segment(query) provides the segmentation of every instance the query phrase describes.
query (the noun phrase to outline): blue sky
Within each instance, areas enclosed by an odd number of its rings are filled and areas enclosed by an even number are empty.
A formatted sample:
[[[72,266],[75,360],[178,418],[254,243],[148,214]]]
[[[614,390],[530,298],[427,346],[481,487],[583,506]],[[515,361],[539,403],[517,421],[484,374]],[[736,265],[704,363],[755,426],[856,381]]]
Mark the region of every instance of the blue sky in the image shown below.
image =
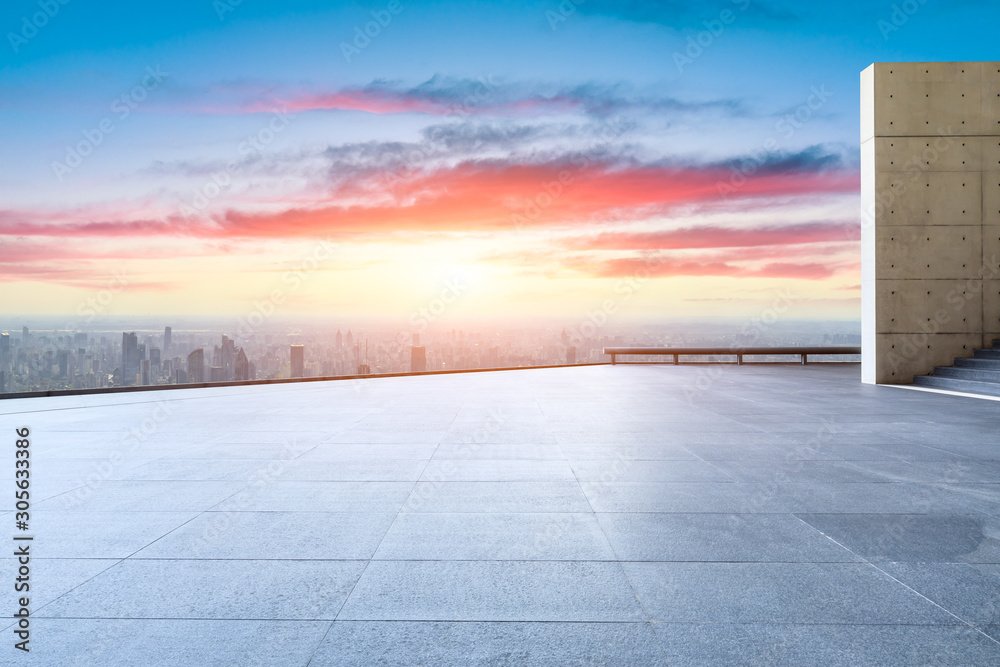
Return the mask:
[[[710,2],[407,2],[342,3],[205,0],[153,4],[44,0],[7,2],[0,11],[0,278],[16,286],[10,312],[62,312],[123,267],[136,277],[116,306],[123,312],[241,309],[264,291],[273,272],[301,258],[320,239],[338,244],[341,258],[288,308],[296,313],[321,308],[367,308],[372,315],[403,313],[449,273],[469,275],[482,289],[467,312],[576,312],[654,256],[654,279],[631,307],[637,317],[669,310],[693,316],[736,305],[751,312],[776,289],[793,288],[811,300],[803,315],[857,316],[857,249],[839,229],[856,224],[859,72],[874,61],[992,60],[1000,7],[986,2],[809,3],[714,0]],[[570,164],[587,188],[570,188],[527,226],[508,226]],[[745,188],[721,197],[714,187],[769,145]],[[94,144],[76,167],[62,168],[80,142]],[[376,36],[355,43],[356,32],[380,18]],[[199,290],[206,279],[221,285],[215,303]],[[268,140],[252,150],[244,142],[254,135]]]

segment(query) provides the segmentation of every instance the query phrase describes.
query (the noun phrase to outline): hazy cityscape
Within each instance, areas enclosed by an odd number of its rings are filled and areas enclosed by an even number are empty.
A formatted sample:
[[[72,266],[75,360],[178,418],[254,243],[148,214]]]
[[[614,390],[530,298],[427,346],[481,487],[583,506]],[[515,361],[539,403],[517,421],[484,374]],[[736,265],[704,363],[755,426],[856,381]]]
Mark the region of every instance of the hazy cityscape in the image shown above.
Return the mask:
[[[706,346],[732,348],[757,346],[860,345],[858,322],[802,321],[757,322],[735,321],[674,322],[620,326],[554,322],[543,326],[468,325],[436,328],[415,332],[386,324],[371,323],[347,324],[289,323],[250,333],[224,323],[186,320],[182,326],[135,321],[64,328],[36,317],[23,320],[32,324],[7,322],[0,332],[0,393],[215,382],[541,366],[608,362],[602,348],[609,346]]]

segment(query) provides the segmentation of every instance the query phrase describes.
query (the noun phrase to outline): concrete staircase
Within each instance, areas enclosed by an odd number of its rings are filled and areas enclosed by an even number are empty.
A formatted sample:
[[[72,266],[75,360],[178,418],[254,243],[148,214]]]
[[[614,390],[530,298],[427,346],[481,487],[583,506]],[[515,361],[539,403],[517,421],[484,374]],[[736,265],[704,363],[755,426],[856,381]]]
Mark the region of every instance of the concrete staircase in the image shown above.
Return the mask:
[[[956,358],[954,367],[935,367],[932,375],[914,377],[914,385],[960,392],[1000,396],[1000,340],[994,340],[992,349],[975,350],[973,358]]]

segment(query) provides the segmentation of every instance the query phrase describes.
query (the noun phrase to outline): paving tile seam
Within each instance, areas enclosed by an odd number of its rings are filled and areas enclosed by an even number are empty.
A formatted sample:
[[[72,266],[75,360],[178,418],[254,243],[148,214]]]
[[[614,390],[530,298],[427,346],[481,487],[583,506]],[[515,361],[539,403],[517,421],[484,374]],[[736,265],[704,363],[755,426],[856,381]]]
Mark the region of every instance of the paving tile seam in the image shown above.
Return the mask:
[[[903,582],[880,567],[875,563],[854,551],[825,533],[800,517],[796,517],[805,524],[837,545],[860,558],[864,563],[889,579],[895,582],[932,605],[940,609],[966,626],[974,630],[995,644],[1000,645],[1000,640],[983,631],[979,626],[967,620],[908,585]]]
[[[569,624],[580,625],[620,625],[643,626],[653,624],[664,625],[673,623],[639,621],[577,620],[519,620],[503,619],[499,620],[487,619],[407,619],[401,618],[379,619],[347,619],[335,620],[327,618],[255,618],[209,617],[174,617],[152,616],[148,617],[82,616],[40,616],[33,613],[31,617],[48,621],[206,621],[238,623],[249,622],[310,623],[353,624],[380,623],[390,623],[411,624],[415,623],[438,624],[444,623],[489,624],[514,624],[525,625],[546,624],[565,625]],[[960,627],[962,624],[924,624],[917,627]],[[676,623],[676,625],[722,625],[720,624]],[[836,625],[834,624],[773,624],[777,625]],[[733,625],[755,625],[750,623]]]
[[[603,525],[598,521],[598,527],[610,551],[615,557],[619,570],[627,583],[639,610],[645,618],[647,627],[653,628],[650,625],[651,617],[649,613],[646,609],[635,587],[621,561],[619,555],[607,533]],[[590,514],[594,516],[595,521],[598,520],[590,498],[583,486],[583,485],[576,470],[571,465],[570,467],[578,487],[586,500],[591,510]],[[565,452],[561,443],[556,446],[565,458]],[[657,645],[660,646],[661,651],[666,649],[657,637]]]
[[[39,607],[38,612],[43,610],[87,583],[100,576],[122,563],[126,559],[119,559],[92,559],[95,560],[113,560],[117,561],[83,581]],[[81,560],[92,560],[90,559],[78,559]],[[75,559],[66,559],[69,560],[77,560]]]
[[[395,524],[407,502],[420,482],[414,481],[406,497],[397,510],[396,515],[389,524],[358,577],[357,577],[332,620],[335,622],[353,595],[358,585],[370,566],[372,559],[378,552],[392,528]],[[439,442],[425,464],[420,474],[421,478],[425,473],[431,461],[441,446]],[[307,664],[312,662],[313,657],[326,638],[334,623],[332,623],[321,639],[319,644],[311,656]],[[452,426],[457,418],[458,411],[448,426]],[[463,401],[459,411],[467,402]]]
[[[704,564],[709,565],[724,564],[773,565],[811,565],[830,564],[858,565],[866,564],[859,560],[682,560],[641,560],[613,558],[600,559],[590,558],[585,559],[557,558],[532,559],[516,558],[454,558],[298,558],[242,558],[222,557],[218,558],[115,556],[117,557],[95,557],[64,558],[54,557],[36,559],[56,562],[69,560],[80,561],[121,560],[121,562],[154,561],[179,562],[320,562],[343,563],[358,562],[401,563],[594,563],[609,563]],[[947,565],[989,565],[998,564],[993,562],[936,561],[932,563]],[[912,563],[919,563],[922,561],[904,561]],[[899,561],[875,561],[879,562],[901,562]]]

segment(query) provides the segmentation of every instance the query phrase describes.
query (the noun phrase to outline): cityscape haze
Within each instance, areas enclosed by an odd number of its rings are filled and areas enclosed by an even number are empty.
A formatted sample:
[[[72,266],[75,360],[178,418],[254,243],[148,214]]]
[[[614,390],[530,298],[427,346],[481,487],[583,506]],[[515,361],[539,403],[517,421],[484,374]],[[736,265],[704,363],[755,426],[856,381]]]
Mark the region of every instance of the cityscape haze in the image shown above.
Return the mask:
[[[708,346],[733,349],[758,346],[859,345],[860,323],[848,321],[773,321],[765,314],[764,319],[610,324],[599,326],[590,321],[511,324],[464,322],[453,327],[437,327],[417,335],[386,322],[364,321],[340,326],[315,322],[275,323],[259,331],[239,335],[223,323],[187,318],[186,326],[163,326],[158,322],[136,320],[132,326],[94,325],[66,331],[38,316],[16,333],[4,333],[0,345],[4,393],[253,380],[548,366],[609,362],[602,348],[610,346]]]

